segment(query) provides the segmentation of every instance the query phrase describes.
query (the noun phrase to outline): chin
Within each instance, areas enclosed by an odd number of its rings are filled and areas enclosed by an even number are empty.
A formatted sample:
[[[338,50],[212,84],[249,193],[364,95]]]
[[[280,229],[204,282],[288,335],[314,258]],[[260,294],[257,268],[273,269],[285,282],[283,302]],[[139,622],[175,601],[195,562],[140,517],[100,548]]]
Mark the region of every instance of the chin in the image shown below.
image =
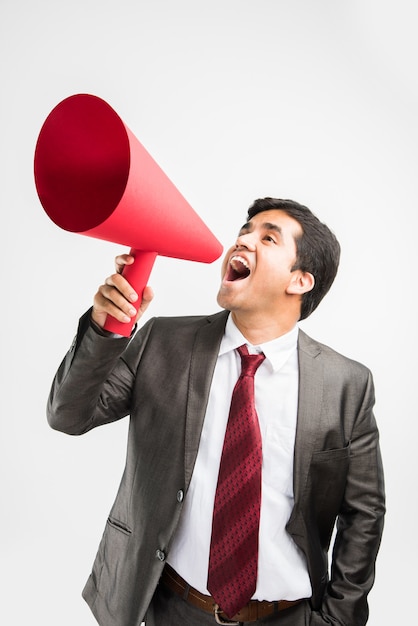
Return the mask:
[[[231,298],[229,297],[224,293],[222,293],[222,288],[218,291],[217,298],[217,302],[220,307],[227,310],[231,310]]]
[[[220,292],[218,292],[217,297],[217,304],[222,308],[227,308],[225,305],[225,299]]]
[[[217,302],[220,307],[231,312],[240,308],[239,303],[236,299],[230,296],[220,293],[218,293]]]

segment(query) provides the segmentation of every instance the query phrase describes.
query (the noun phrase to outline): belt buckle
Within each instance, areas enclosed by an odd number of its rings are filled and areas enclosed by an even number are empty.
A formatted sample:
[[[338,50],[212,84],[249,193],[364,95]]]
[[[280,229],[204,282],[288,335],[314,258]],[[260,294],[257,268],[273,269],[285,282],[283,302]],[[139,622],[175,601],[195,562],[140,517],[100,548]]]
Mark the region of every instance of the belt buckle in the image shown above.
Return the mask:
[[[220,615],[222,611],[218,604],[214,604],[214,614],[216,623],[220,625],[227,626],[240,626],[240,622],[234,621],[228,621],[230,620],[225,621]]]

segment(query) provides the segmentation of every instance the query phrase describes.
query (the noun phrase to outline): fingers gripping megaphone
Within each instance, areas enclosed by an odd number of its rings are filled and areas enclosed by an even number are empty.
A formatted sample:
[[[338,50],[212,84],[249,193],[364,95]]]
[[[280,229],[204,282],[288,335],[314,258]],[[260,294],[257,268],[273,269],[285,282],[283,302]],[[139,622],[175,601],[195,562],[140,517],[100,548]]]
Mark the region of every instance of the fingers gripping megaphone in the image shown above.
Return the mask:
[[[34,167],[35,184],[41,204],[54,223],[65,230],[129,246],[136,262],[124,268],[124,275],[140,296],[147,282],[157,255],[210,263],[217,259],[222,252],[222,246],[166,175],[111,107],[103,99],[87,94],[78,94],[69,97],[58,104],[47,117],[40,131],[35,150]],[[125,325],[108,315],[104,329],[126,336],[130,335],[134,320]]]

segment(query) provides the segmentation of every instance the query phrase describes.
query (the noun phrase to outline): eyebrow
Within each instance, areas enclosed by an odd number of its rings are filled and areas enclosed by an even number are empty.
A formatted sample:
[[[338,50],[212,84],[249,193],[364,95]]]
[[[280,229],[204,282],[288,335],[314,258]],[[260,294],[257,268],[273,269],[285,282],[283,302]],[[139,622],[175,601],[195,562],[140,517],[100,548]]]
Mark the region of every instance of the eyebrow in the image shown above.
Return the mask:
[[[268,222],[266,222],[261,224],[261,228],[268,231],[273,231],[277,233],[282,237],[282,228],[276,224]],[[243,233],[248,233],[253,231],[254,227],[253,222],[249,221],[242,226],[240,230],[240,234]]]

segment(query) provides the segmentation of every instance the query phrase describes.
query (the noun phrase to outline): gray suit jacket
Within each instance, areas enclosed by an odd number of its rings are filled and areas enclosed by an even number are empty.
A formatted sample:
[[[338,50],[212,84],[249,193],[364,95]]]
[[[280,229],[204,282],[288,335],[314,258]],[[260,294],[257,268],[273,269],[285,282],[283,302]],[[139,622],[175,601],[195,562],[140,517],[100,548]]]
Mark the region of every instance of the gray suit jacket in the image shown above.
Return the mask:
[[[71,434],[82,434],[95,427],[130,415],[126,465],[116,499],[110,512],[92,571],[82,594],[101,626],[139,626],[158,583],[180,516],[196,458],[212,377],[227,317],[224,311],[208,317],[154,318],[144,325],[131,341],[125,338],[108,340],[90,327],[88,313],[81,319],[77,336],[56,374],[48,403],[48,421],[53,428]],[[384,505],[383,477],[376,424],[373,414],[374,394],[371,374],[365,367],[314,341],[300,330],[298,349],[300,374],[298,415],[294,465],[294,508],[286,528],[306,556],[312,585],[312,624],[338,624],[362,626],[368,619],[367,595],[374,581],[374,566],[383,527]],[[329,581],[327,555],[335,520],[338,528]]]

